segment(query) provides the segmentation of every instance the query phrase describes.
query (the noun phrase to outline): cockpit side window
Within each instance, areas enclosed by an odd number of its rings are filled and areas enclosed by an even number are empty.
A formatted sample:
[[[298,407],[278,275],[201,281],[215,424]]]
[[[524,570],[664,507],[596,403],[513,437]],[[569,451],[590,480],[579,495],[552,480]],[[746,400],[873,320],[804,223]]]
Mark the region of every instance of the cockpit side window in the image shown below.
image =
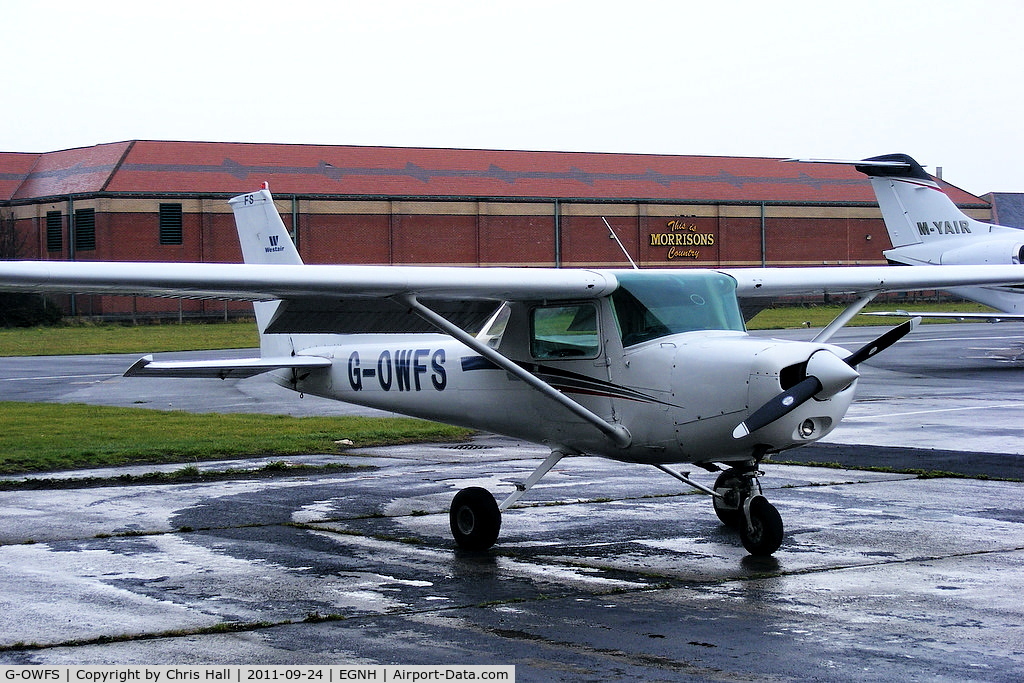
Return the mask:
[[[597,356],[600,350],[600,339],[598,333],[598,320],[596,306],[591,303],[565,304],[535,307],[531,314],[531,354],[536,359],[559,359],[592,358]]]
[[[744,331],[744,327],[735,292],[735,280],[718,273],[699,272],[661,273],[640,271],[636,273],[624,273],[617,275],[621,285],[611,296],[624,348],[672,334],[701,330],[731,330]]]

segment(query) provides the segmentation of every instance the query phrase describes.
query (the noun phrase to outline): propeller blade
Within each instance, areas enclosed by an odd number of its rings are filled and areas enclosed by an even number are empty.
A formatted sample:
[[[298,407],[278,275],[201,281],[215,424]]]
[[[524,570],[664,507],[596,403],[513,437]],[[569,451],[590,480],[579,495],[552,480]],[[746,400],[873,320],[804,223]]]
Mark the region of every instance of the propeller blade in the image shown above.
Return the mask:
[[[893,328],[846,357],[845,362],[852,367],[856,367],[860,363],[892,345],[912,331],[922,319],[920,317],[916,317]]]
[[[732,436],[738,439],[771,423],[787,414],[811,398],[822,389],[822,384],[816,377],[808,376],[789,389],[779,394],[759,408],[735,428]]]

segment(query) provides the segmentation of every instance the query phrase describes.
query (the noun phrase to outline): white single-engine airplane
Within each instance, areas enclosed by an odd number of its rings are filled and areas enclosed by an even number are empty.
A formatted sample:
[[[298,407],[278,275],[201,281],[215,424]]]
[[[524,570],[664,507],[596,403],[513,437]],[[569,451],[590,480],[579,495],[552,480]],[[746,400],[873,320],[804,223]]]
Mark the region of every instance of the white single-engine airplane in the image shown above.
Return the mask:
[[[1013,284],[1023,279],[1017,266],[849,267],[738,269],[570,270],[566,269],[303,265],[275,208],[268,188],[231,199],[245,264],[18,261],[0,262],[0,290],[224,298],[253,301],[261,340],[260,358],[161,362],[145,356],[127,371],[126,376],[243,377],[270,371],[278,383],[296,391],[506,435],[548,445],[552,454],[499,505],[489,491],[474,486],[458,492],[450,507],[451,530],[460,548],[487,549],[498,539],[502,511],[514,503],[565,456],[588,453],[620,461],[650,464],[709,495],[721,521],[739,530],[744,547],[752,554],[772,554],[784,539],[780,515],[761,493],[759,464],[767,455],[820,440],[837,426],[853,400],[858,364],[906,335],[914,321],[907,322],[852,353],[825,342],[878,292]],[[823,293],[857,293],[861,297],[809,343],[750,337],[745,330],[738,299]],[[669,467],[673,463],[692,463],[719,475],[710,488]]]
[[[977,221],[963,213],[918,162],[904,154],[890,154],[856,161],[795,159],[789,161],[851,165],[868,176],[878,201],[893,248],[882,252],[889,262],[898,265],[1018,265],[1024,262],[1024,230]],[[1024,291],[1019,285],[959,288],[943,288],[958,296],[995,308],[1004,314],[974,313],[923,313],[900,311],[870,313],[866,315],[902,315],[935,318],[1003,320],[1024,320]]]

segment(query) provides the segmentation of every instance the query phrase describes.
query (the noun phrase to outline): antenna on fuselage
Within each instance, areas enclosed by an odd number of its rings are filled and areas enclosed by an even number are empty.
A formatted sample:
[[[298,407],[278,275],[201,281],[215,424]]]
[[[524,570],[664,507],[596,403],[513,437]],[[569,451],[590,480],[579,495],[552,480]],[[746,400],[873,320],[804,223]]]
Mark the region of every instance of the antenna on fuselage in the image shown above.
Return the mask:
[[[633,268],[639,270],[639,268],[633,260],[613,229],[605,217],[602,216],[602,219],[609,231],[611,238],[614,239],[622,251]]]

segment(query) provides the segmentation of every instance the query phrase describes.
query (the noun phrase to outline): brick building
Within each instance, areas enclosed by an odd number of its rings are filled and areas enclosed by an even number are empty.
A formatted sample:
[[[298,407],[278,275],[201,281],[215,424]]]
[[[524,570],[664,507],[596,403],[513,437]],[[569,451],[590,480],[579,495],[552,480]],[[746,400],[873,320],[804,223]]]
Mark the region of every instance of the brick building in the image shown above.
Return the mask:
[[[572,267],[623,267],[629,264],[603,222],[607,220],[640,267],[788,266],[885,263],[880,253],[890,245],[871,187],[864,176],[847,166],[784,164],[777,159],[754,158],[266,144],[132,141],[37,154],[0,152],[0,216],[16,228],[20,259],[235,262],[241,259],[227,198],[269,183],[280,212],[307,263],[387,264],[512,265]],[[185,315],[216,315],[249,308],[214,302],[79,296],[63,304],[80,315],[179,313]],[[992,218],[990,202],[946,184],[944,188],[962,209],[982,221]]]

